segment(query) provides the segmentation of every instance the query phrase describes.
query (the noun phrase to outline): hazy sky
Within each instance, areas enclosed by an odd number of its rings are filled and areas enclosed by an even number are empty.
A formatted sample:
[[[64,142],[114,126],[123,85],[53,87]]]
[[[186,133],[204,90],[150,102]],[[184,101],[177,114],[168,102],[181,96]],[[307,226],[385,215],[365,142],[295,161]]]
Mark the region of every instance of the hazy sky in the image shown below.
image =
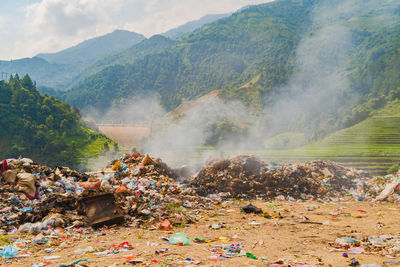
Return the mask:
[[[161,33],[192,20],[196,20],[205,15],[231,12],[247,5],[264,3],[272,0],[0,0],[0,59],[7,60],[33,56],[42,52],[54,52],[74,45],[84,40],[111,32],[116,29],[123,29],[141,33],[148,37],[154,34]]]

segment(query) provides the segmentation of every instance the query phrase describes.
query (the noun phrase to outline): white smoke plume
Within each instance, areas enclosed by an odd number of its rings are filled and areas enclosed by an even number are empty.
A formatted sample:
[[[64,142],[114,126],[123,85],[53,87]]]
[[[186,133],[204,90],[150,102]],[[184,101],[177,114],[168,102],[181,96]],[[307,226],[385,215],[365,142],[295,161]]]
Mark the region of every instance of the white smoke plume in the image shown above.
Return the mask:
[[[352,108],[351,104],[357,103],[359,96],[352,89],[346,73],[350,57],[357,51],[351,29],[346,21],[355,15],[367,14],[373,12],[377,1],[367,1],[349,0],[347,1],[323,1],[314,8],[311,29],[302,39],[297,47],[294,73],[287,83],[279,88],[280,93],[275,99],[274,105],[267,105],[261,115],[255,116],[242,104],[238,102],[224,102],[214,95],[203,97],[189,105],[185,104],[178,108],[176,112],[163,116],[164,112],[157,98],[134,99],[128,107],[112,110],[102,119],[119,117],[132,123],[147,121],[153,121],[151,135],[143,147],[143,152],[148,153],[161,158],[170,165],[191,164],[195,162],[203,162],[210,157],[231,156],[236,153],[246,153],[250,150],[264,150],[269,148],[265,141],[274,136],[286,132],[303,133],[309,141],[316,136],[323,136],[327,133],[318,133],[318,129],[322,128],[331,131],[338,126],[334,124],[342,114],[337,113],[339,106],[342,113]],[[208,148],[203,146],[210,136],[210,123],[216,120],[234,121],[238,125],[247,128],[247,134],[239,138],[235,136],[225,136],[226,140],[219,140],[217,148]],[[387,13],[381,15],[381,23],[391,25],[392,21],[389,9]],[[144,113],[138,108],[144,106]]]

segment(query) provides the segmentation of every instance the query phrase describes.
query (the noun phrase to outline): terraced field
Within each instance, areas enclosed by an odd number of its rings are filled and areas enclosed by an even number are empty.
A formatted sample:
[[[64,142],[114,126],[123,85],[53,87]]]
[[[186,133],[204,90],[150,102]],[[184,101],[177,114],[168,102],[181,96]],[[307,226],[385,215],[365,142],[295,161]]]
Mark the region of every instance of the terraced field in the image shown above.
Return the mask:
[[[248,150],[243,151],[217,150],[213,147],[199,147],[193,151],[172,149],[156,155],[160,157],[169,164],[176,167],[185,164],[202,162],[208,158],[213,157],[231,157],[238,154],[251,154],[256,155],[266,161],[273,161],[279,163],[296,163],[314,160],[315,159],[328,159],[336,161],[346,166],[365,170],[373,174],[386,174],[387,169],[394,164],[400,163],[400,116],[375,116],[360,123],[352,127],[339,131],[321,141],[307,145],[301,148],[290,150]]]
[[[352,127],[340,131],[330,136],[319,142],[311,144],[299,149],[284,151],[265,151],[257,154],[265,159],[278,161],[293,162],[305,161],[315,159],[332,159],[345,165],[362,169],[379,174],[385,173],[387,169],[395,163],[400,163],[400,116],[386,117],[380,117],[376,116],[366,120]]]

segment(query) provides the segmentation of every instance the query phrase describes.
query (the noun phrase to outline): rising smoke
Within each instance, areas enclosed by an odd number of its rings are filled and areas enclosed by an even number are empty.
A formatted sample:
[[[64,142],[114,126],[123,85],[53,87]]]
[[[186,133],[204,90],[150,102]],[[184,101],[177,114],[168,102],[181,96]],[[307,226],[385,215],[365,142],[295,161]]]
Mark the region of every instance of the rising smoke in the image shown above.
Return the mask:
[[[266,106],[261,116],[255,117],[242,105],[235,103],[227,103],[220,101],[214,105],[211,100],[206,107],[195,108],[177,123],[169,126],[165,132],[161,132],[149,141],[145,149],[168,160],[174,153],[179,148],[189,154],[198,153],[197,158],[205,160],[210,152],[206,151],[204,155],[195,148],[203,144],[208,133],[204,125],[211,119],[209,114],[226,119],[232,119],[227,110],[243,119],[250,132],[240,140],[228,138],[218,143],[217,151],[225,151],[225,155],[235,153],[256,147],[261,150],[269,148],[264,146],[266,139],[283,132],[301,132],[310,136],[322,124],[328,124],[335,119],[337,108],[343,105],[343,101],[349,101],[349,95],[353,95],[343,70],[354,48],[350,31],[346,26],[341,24],[342,15],[353,16],[353,9],[345,1],[340,4],[331,2],[316,6],[313,14],[312,33],[302,39],[297,49],[295,73],[288,83],[280,88],[281,94],[277,97],[273,106]],[[346,10],[346,15],[341,11]]]
[[[86,121],[94,121],[98,124],[134,124],[151,122],[158,118],[165,116],[166,112],[160,103],[159,95],[148,95],[144,96],[136,96],[128,98],[122,100],[118,103],[114,103],[112,107],[111,107],[106,110],[100,110],[96,108],[90,106],[82,110],[82,115]]]
[[[212,130],[209,126],[222,121],[234,121],[238,128],[251,125],[253,116],[249,114],[245,106],[241,103],[236,101],[227,103],[222,101],[214,94],[210,94],[200,99],[183,105],[174,112],[169,114],[163,118],[153,126],[152,135],[148,142],[144,145],[143,150],[163,159],[168,163],[172,165],[186,163],[202,162],[214,154],[220,155],[221,148],[234,139],[237,141],[237,136],[229,136],[224,140],[218,140],[219,147],[216,150],[198,149],[207,142],[212,134]]]
[[[165,111],[161,108],[157,97],[137,98],[133,99],[132,104],[118,105],[125,108],[112,109],[104,116],[97,115],[97,121],[101,116],[102,120],[115,119],[133,123],[148,121],[153,121],[152,134],[142,148],[144,152],[160,157],[169,164],[174,166],[184,163],[202,162],[211,156],[228,156],[249,149],[268,149],[266,140],[275,135],[285,132],[303,133],[310,141],[338,128],[337,119],[359,102],[360,96],[352,89],[350,81],[347,77],[349,60],[353,54],[358,51],[348,21],[352,17],[373,12],[378,1],[360,0],[338,1],[322,1],[314,7],[311,27],[309,33],[304,35],[296,50],[295,71],[293,75],[286,84],[282,85],[273,105],[266,106],[261,115],[255,116],[242,104],[237,102],[225,102],[212,94],[190,104],[181,106],[176,112],[165,115]],[[220,120],[233,121],[238,125],[247,128],[246,134],[240,137],[234,136],[224,136],[224,140],[220,140],[216,149],[199,149],[210,136],[210,122]],[[391,10],[387,9],[387,14],[381,14],[379,23],[389,25],[393,22]],[[96,117],[95,112],[90,110],[91,115]],[[317,133],[322,128],[327,132]]]
[[[351,27],[355,26],[361,28],[365,26],[362,19],[356,20],[352,18],[371,17],[371,13],[377,18],[373,23],[382,27],[390,27],[393,23],[393,9],[389,7],[382,8],[383,4],[379,1],[363,0],[340,0],[336,1],[321,1],[314,8],[312,14],[312,23],[309,33],[304,36],[299,44],[296,52],[295,71],[288,83],[280,88],[281,96],[277,97],[274,105],[265,109],[261,124],[262,132],[268,133],[268,136],[275,135],[284,132],[297,132],[304,133],[309,141],[313,141],[324,136],[328,133],[338,130],[342,126],[339,118],[343,118],[345,114],[352,110],[361,100],[361,95],[351,85],[348,75],[351,71],[351,59],[356,58],[358,44]]]

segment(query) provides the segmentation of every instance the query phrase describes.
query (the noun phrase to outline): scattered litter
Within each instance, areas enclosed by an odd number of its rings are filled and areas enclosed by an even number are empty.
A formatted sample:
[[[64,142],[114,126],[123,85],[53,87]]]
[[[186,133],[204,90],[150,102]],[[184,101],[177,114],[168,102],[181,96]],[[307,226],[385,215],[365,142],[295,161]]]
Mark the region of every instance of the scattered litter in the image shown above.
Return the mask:
[[[92,252],[94,251],[93,247],[89,246],[85,247],[87,248],[82,249],[78,249],[74,251],[75,254],[80,255]]]
[[[79,259],[77,260],[76,260],[68,264],[60,264],[59,267],[74,267],[78,265],[79,266],[89,266],[85,263],[82,264],[82,262],[85,262],[90,263],[91,261],[87,259]]]

